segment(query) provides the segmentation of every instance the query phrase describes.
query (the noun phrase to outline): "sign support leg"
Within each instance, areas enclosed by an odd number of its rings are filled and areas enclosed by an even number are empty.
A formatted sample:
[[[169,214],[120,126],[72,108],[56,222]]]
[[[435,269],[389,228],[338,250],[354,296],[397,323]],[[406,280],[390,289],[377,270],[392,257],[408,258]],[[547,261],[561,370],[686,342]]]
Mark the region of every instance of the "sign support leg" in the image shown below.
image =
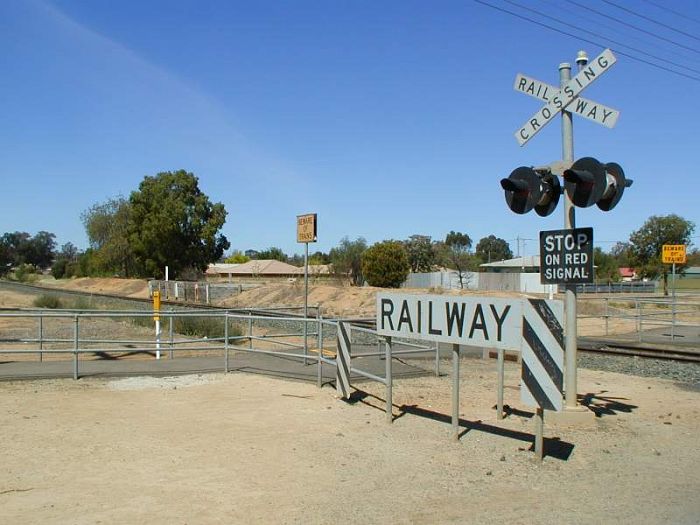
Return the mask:
[[[392,363],[392,340],[388,336],[385,341],[385,362],[386,384],[386,419],[389,424],[393,423],[393,401],[392,396],[393,392]]]
[[[543,428],[544,410],[538,406],[534,419],[535,423],[535,441],[534,445],[536,458],[538,461],[542,461],[544,454],[543,432]]]
[[[452,353],[453,367],[452,406],[452,432],[454,441],[459,441],[459,381],[460,359],[460,348],[459,344],[453,344]]]
[[[304,365],[307,365],[308,361],[306,357],[308,353],[308,324],[307,320],[308,316],[308,253],[309,251],[308,246],[308,242],[305,242],[305,260],[304,283],[304,353]]]
[[[501,420],[504,416],[503,410],[504,398],[504,352],[505,352],[502,348],[498,348],[498,386],[497,409],[497,419]]]
[[[672,265],[672,315],[671,338],[672,342],[675,336],[676,314],[676,291],[675,287],[676,265],[675,261]]]

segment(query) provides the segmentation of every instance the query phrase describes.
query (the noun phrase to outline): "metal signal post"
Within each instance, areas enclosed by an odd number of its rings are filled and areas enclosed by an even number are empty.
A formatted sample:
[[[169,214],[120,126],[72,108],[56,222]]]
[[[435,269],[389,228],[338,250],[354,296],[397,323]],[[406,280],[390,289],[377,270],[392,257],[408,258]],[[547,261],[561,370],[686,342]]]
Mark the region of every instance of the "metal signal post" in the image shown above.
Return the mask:
[[[565,311],[566,321],[565,344],[565,405],[567,409],[575,408],[577,403],[577,302],[576,285],[567,284],[565,292]],[[573,128],[572,112],[563,110],[561,124],[562,138],[562,158],[565,163],[573,163],[574,159]],[[564,191],[564,199],[565,229],[572,229],[576,227],[575,220],[575,208],[572,200],[568,193]],[[571,80],[571,66],[568,62],[559,65],[561,89]],[[580,69],[589,61],[583,51],[578,53],[577,62]]]
[[[607,213],[619,203],[625,188],[632,185],[632,180],[626,178],[621,166],[614,162],[603,163],[592,157],[585,157],[574,161],[573,126],[572,117],[573,113],[609,128],[615,127],[620,111],[581,97],[580,93],[609,69],[617,60],[611,50],[606,49],[589,63],[585,51],[579,51],[577,58],[578,72],[573,78],[570,63],[559,64],[559,88],[521,74],[516,75],[514,89],[546,103],[528,121],[515,132],[515,138],[522,147],[561,112],[562,160],[538,167],[521,166],[513,171],[508,178],[500,181],[509,208],[515,213],[524,214],[534,209],[539,216],[548,216],[556,209],[562,190],[557,176],[564,178],[564,232],[563,236],[584,235],[590,244],[586,249],[592,250],[593,231],[586,235],[583,229],[576,229],[575,207],[589,207],[594,204]],[[576,284],[593,282],[593,270],[577,267],[592,258],[581,245],[566,250],[581,253],[580,257],[565,257],[561,262],[553,255],[548,264],[562,270],[553,273],[541,283],[565,285],[565,368],[564,372],[566,409],[577,408],[577,325]],[[541,240],[543,235],[557,232],[540,232]]]

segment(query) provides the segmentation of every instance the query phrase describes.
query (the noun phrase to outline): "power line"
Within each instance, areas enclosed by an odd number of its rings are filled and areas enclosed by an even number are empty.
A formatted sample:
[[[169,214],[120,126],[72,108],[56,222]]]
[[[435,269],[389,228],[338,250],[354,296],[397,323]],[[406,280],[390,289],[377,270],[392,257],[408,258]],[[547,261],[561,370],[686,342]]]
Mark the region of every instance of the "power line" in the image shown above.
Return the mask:
[[[628,8],[619,5],[609,0],[601,0],[604,2],[626,12],[670,30],[690,38],[700,41],[700,39],[696,36],[674,28],[673,27],[653,19],[653,18],[642,15]]]
[[[570,3],[599,15],[610,19],[616,22],[640,32],[682,48],[700,54],[700,50],[677,42],[671,39],[658,35],[657,34],[624,21],[618,18],[609,15],[605,13],[592,8],[588,5],[584,5],[574,0],[566,0]]]
[[[658,8],[669,12],[683,19],[692,21],[700,25],[700,20],[692,17],[684,13],[681,13],[670,8],[665,5],[660,4],[651,0],[642,0]]]
[[[550,0],[540,0],[540,1],[564,12],[575,16],[579,19],[585,20],[597,24],[597,26],[617,31],[619,28],[613,24],[601,22],[600,17],[586,16],[585,12],[588,11],[588,7],[582,14],[581,10],[564,6],[560,1]],[[666,52],[681,58],[686,61],[697,63],[700,63],[700,57],[691,57],[675,49],[665,49]],[[634,41],[647,45],[649,41],[634,35],[628,35],[628,37]]]
[[[475,2],[501,12],[509,14],[516,17],[530,22],[537,25],[559,33],[596,46],[605,47],[605,44],[585,38],[579,35],[568,32],[504,8],[496,6],[482,0],[472,0]],[[638,57],[622,51],[616,50],[619,55],[624,56],[630,59],[682,77],[695,81],[700,82],[700,77],[690,75]]]
[[[607,38],[608,41],[623,47],[625,47],[639,53],[643,53],[657,60],[700,74],[700,70],[692,68],[650,53],[638,48],[633,47],[612,39],[606,37],[606,36],[589,30],[588,33],[599,38]],[[585,29],[569,24],[564,20],[552,16],[535,9],[519,4],[511,0],[503,0],[507,3],[552,20],[558,23],[569,26],[581,31],[586,31]]]

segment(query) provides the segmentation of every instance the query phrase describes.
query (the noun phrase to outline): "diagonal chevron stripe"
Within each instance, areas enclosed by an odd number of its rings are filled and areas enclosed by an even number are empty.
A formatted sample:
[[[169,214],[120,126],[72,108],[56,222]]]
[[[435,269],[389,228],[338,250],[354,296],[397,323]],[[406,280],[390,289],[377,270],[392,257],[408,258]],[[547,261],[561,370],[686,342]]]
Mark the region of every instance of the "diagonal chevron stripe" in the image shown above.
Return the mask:
[[[522,363],[522,371],[521,375],[523,383],[531,396],[541,408],[549,410],[556,410],[554,403],[549,398],[543,390],[532,372],[525,362],[524,360]]]
[[[339,395],[344,399],[348,399],[350,395],[350,340],[345,323],[339,321],[338,326],[337,346],[338,348],[336,359],[336,388]]]
[[[545,370],[551,380],[561,393],[563,390],[563,373],[541,341],[530,324],[527,319],[523,319],[523,336],[526,342]]]
[[[564,333],[563,328],[556,316],[545,300],[539,299],[530,299],[529,301],[531,305],[543,321],[562,349],[564,348]]]

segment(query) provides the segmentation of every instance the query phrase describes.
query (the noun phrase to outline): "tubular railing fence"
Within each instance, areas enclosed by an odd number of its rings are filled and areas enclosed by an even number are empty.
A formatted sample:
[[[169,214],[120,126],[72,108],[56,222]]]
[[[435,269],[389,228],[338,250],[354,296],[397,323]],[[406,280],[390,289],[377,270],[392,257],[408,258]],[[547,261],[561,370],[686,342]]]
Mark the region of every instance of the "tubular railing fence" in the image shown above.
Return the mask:
[[[351,340],[349,374],[380,382],[386,386],[389,400],[392,381],[391,361],[401,356],[419,354],[434,355],[435,374],[439,375],[439,345],[425,346],[408,340],[388,339],[378,335],[376,331],[337,319],[324,319],[318,306],[310,309],[317,317],[297,317],[283,312],[297,310],[299,307],[278,307],[268,312],[261,309],[246,311],[162,310],[158,312],[138,310],[101,311],[89,310],[0,310],[0,355],[4,356],[3,364],[21,355],[25,361],[35,356],[38,361],[64,359],[72,360],[72,378],[81,378],[80,363],[88,359],[114,360],[124,356],[152,359],[175,359],[177,354],[192,356],[221,356],[222,371],[230,372],[232,353],[247,352],[294,359],[317,367],[317,385],[322,386],[324,364],[338,369],[338,326],[342,322]],[[362,367],[366,358],[388,360],[384,377]]]
[[[601,335],[609,336],[616,334],[635,334],[635,339],[639,342],[659,342],[659,336],[673,338],[682,336],[682,332],[688,328],[700,328],[700,304],[696,302],[676,301],[670,298],[666,299],[656,299],[632,298],[626,299],[614,297],[578,299],[578,319],[601,319],[601,324],[596,328]]]

